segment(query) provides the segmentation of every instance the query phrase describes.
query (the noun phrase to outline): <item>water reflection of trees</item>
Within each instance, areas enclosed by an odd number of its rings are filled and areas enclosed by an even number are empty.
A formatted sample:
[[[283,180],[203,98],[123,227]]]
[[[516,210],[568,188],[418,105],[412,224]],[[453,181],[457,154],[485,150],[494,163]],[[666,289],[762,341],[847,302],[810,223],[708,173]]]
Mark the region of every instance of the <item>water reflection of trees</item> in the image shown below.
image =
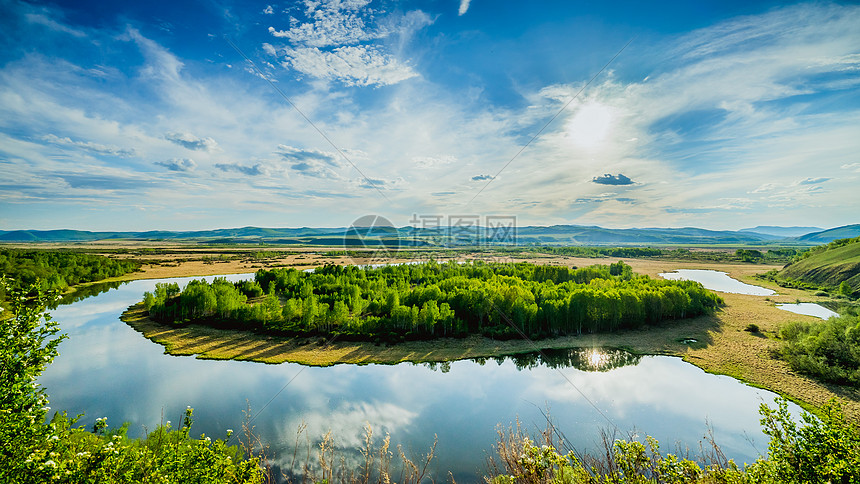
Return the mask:
[[[509,357],[519,370],[533,369],[539,366],[545,366],[551,368],[574,368],[584,371],[606,371],[625,366],[638,364],[643,357],[623,350],[613,349],[591,348],[587,349],[576,348],[574,349],[548,349],[538,352],[516,355]]]
[[[617,349],[591,348],[574,348],[572,349],[546,349],[539,352],[533,352],[507,356],[481,357],[470,359],[483,367],[488,361],[493,361],[500,365],[509,360],[513,362],[518,370],[530,370],[542,366],[550,368],[573,368],[583,371],[598,371],[605,372],[620,367],[639,364],[643,356]],[[425,362],[425,366],[435,371],[438,370],[444,373],[450,372],[450,362]]]
[[[76,290],[70,293],[64,295],[55,303],[51,305],[50,309],[54,309],[61,305],[66,305],[74,303],[90,297],[99,295],[108,291],[119,287],[130,281],[114,281],[112,282],[107,282],[97,283],[85,286],[76,287]]]

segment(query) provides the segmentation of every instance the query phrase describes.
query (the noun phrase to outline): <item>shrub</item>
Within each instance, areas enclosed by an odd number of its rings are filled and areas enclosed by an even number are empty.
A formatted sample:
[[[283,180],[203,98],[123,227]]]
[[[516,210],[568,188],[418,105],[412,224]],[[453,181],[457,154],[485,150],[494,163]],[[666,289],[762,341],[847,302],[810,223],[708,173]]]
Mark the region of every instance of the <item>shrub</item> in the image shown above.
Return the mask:
[[[745,327],[744,331],[752,333],[759,333],[760,329],[758,325],[754,323],[750,323]]]
[[[811,323],[792,322],[782,327],[779,333],[784,342],[779,351],[780,357],[788,362],[794,370],[828,381],[841,384],[860,385],[860,316],[848,314],[826,321]]]

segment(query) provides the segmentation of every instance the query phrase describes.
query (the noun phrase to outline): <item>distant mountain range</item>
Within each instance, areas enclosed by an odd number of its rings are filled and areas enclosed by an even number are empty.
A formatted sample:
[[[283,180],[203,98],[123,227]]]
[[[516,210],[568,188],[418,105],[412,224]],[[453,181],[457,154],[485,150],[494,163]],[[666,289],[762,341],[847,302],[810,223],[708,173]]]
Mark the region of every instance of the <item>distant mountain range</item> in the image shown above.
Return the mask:
[[[397,243],[401,245],[428,246],[441,244],[470,245],[483,242],[482,235],[491,233],[482,227],[473,227],[453,235],[444,227],[437,229],[416,229],[412,227],[377,227],[371,230],[350,228],[272,228],[245,227],[240,228],[199,231],[96,232],[72,230],[24,230],[0,231],[0,242],[86,242],[112,240],[140,240],[190,241],[202,243],[227,244],[248,243],[292,244],[339,246],[345,242],[349,245],[368,245]],[[716,231],[690,227],[682,228],[647,228],[613,229],[596,226],[563,225],[518,227],[516,231],[516,244],[521,245],[669,245],[677,244],[706,245],[734,244],[739,245],[785,244],[816,245],[838,239],[860,236],[860,223],[825,230],[815,227],[785,227],[763,226],[735,231]],[[498,243],[509,244],[513,240],[502,237]]]
[[[815,232],[820,232],[826,229],[815,227],[806,227],[794,226],[790,227],[772,226],[758,226],[753,228],[741,229],[740,232],[751,232],[782,237],[796,237]]]

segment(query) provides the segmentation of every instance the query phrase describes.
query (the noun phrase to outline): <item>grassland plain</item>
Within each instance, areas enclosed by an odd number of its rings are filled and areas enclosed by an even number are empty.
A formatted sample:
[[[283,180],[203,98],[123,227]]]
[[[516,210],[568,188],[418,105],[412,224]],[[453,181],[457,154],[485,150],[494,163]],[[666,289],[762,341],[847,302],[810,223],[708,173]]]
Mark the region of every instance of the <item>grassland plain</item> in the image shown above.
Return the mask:
[[[274,364],[286,362],[325,366],[342,363],[363,364],[376,363],[391,364],[407,361],[441,361],[515,354],[550,348],[621,348],[639,354],[660,354],[680,357],[710,373],[729,375],[752,385],[776,392],[814,411],[834,396],[841,402],[850,418],[860,420],[860,393],[857,389],[822,383],[794,372],[785,362],[771,356],[781,343],[776,337],[779,326],[791,320],[816,320],[810,316],[796,315],[777,308],[776,303],[820,302],[828,299],[803,290],[782,288],[773,283],[755,279],[755,275],[780,267],[760,264],[739,264],[638,259],[621,259],[639,273],[653,277],[678,269],[708,269],[726,272],[732,277],[747,283],[766,286],[778,291],[776,295],[768,297],[721,293],[726,303],[716,315],[671,322],[641,330],[527,341],[499,341],[476,336],[466,338],[408,342],[390,346],[334,340],[325,346],[320,338],[284,338],[239,331],[227,331],[201,326],[171,327],[150,321],[140,306],[132,306],[121,318],[149,339],[164,346],[165,352],[174,355],[193,355],[205,359],[238,359]],[[299,269],[327,263],[346,264],[360,262],[344,257],[325,257],[308,252],[271,261],[254,262],[230,261],[215,264],[189,261],[170,266],[145,267],[143,272],[130,275],[129,279],[208,275],[254,271],[261,267],[293,266]],[[581,267],[593,264],[614,262],[616,260],[536,255],[518,261]],[[743,331],[751,322],[759,326],[759,334]],[[391,262],[405,262],[394,258]],[[695,343],[684,343],[695,338]],[[474,258],[468,255],[460,259]]]

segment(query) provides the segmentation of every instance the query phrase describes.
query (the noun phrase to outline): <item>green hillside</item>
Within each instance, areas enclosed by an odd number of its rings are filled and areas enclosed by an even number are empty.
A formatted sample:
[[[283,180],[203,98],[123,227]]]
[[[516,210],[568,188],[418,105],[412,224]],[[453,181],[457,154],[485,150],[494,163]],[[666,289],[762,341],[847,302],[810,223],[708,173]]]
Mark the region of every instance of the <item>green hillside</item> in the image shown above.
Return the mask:
[[[860,290],[860,237],[850,239],[842,239],[811,249],[802,259],[789,265],[777,274],[777,280],[799,283],[832,290],[837,290],[842,282],[847,282],[855,294]]]
[[[839,239],[843,239],[860,237],[860,224],[854,224],[852,225],[847,225],[818,232],[811,233],[801,236],[796,239],[798,242],[809,243],[827,243]]]

